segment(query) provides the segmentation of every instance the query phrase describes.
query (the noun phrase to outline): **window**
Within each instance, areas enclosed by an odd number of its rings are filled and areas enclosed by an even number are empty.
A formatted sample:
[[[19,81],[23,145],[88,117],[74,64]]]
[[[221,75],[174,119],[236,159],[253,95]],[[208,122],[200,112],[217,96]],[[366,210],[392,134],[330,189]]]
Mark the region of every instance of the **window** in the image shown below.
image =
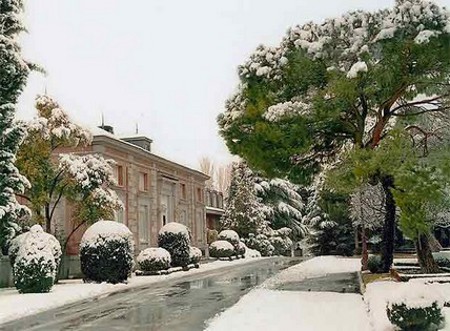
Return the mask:
[[[139,190],[142,191],[148,191],[149,189],[148,173],[140,172],[139,175]]]
[[[149,210],[147,205],[140,205],[139,208],[138,218],[139,234],[139,242],[141,243],[148,244],[149,242],[150,231],[149,230],[150,225],[149,224]]]
[[[201,188],[197,188],[197,201],[199,202],[203,202],[203,197],[202,190]]]
[[[186,199],[186,184],[182,183],[180,184],[181,196],[182,199]]]
[[[122,165],[118,165],[116,169],[117,169],[117,185],[120,186],[124,186],[124,167]]]

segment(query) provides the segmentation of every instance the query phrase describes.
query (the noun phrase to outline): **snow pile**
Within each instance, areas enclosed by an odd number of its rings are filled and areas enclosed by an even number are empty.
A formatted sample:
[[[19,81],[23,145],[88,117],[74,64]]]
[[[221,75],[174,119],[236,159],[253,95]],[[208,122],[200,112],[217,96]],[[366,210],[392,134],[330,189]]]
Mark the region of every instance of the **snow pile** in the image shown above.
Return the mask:
[[[95,223],[87,229],[83,236],[81,240],[80,247],[91,246],[95,247],[102,244],[106,241],[117,240],[117,241],[128,242],[132,246],[134,246],[133,236],[130,230],[123,224],[118,222],[112,221],[102,220]]]
[[[251,248],[246,247],[245,252],[245,258],[259,258],[261,257],[261,253],[258,251],[254,249],[249,249]]]
[[[171,263],[171,258],[170,253],[166,250],[162,248],[148,248],[142,251],[141,251],[137,258],[137,263],[140,271],[156,271],[165,270],[169,268]]]
[[[219,240],[214,242],[210,245],[210,249],[223,250],[234,250],[234,247],[227,241],[223,240]]]
[[[247,294],[235,305],[210,321],[206,331],[230,331],[292,330],[317,331],[327,330],[364,331],[371,330],[364,304],[359,294],[343,294],[324,292],[307,292],[277,291],[262,289],[256,289]]]
[[[189,232],[188,228],[184,225],[176,222],[169,222],[160,229],[159,234],[167,233],[171,233],[176,234],[180,233],[184,235],[189,236]]]

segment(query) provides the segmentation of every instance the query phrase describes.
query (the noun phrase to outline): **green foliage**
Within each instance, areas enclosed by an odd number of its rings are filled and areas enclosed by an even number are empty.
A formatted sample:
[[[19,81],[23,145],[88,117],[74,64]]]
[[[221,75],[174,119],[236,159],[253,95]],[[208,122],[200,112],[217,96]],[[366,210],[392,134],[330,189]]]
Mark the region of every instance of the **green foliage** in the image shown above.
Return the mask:
[[[162,248],[148,248],[142,251],[141,251],[137,258],[138,269],[145,272],[153,272],[170,269],[171,259],[170,254]]]
[[[22,177],[14,164],[17,151],[25,133],[23,123],[15,121],[15,106],[25,85],[32,66],[22,58],[20,45],[18,43],[18,35],[25,30],[22,21],[23,2],[19,0],[0,0],[0,108],[0,211],[0,249],[2,254],[7,254],[10,242],[21,230],[17,223],[22,218],[29,217],[28,209],[18,204],[14,194],[23,192],[28,183],[26,179]]]
[[[370,255],[368,259],[368,269],[371,273],[375,274],[381,272],[382,272],[382,264],[381,257],[377,255]]]
[[[259,234],[255,236],[254,234],[250,233],[248,237],[249,238],[244,238],[244,242],[248,248],[256,250],[260,252],[262,256],[272,256],[274,252],[275,249],[267,236],[263,234]]]
[[[209,253],[211,257],[218,258],[228,258],[236,254],[236,252],[233,246],[227,241],[223,240],[219,240],[214,242],[209,246]]]
[[[435,301],[430,306],[419,308],[409,308],[405,303],[397,304],[393,304],[387,308],[387,313],[389,320],[403,331],[427,331],[440,329],[444,320],[441,309]]]
[[[190,260],[190,240],[189,235],[183,232],[173,233],[175,232],[167,232],[161,231],[158,236],[158,246],[165,249],[170,253],[172,261],[171,264],[174,267],[185,267],[189,264]]]
[[[30,252],[29,256],[19,256],[14,265],[13,271],[14,275],[14,283],[19,293],[45,293],[50,291],[54,283],[56,270],[54,261],[51,255],[48,256],[38,255],[34,258]]]
[[[99,283],[104,282],[115,284],[124,282],[127,280],[131,273],[133,265],[133,248],[129,241],[127,240],[106,237],[101,239],[94,245],[81,245],[80,250],[80,256],[81,270],[84,276],[84,280],[88,282],[95,282]]]

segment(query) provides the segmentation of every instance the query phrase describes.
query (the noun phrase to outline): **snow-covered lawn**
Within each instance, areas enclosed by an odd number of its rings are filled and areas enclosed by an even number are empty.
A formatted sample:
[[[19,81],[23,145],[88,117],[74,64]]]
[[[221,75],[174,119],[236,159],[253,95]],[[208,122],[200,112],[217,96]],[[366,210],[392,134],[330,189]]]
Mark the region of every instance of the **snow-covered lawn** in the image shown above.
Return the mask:
[[[232,330],[236,331],[269,330],[273,331],[280,330],[327,331],[361,331],[370,330],[370,326],[366,306],[361,295],[357,294],[344,294],[329,292],[304,292],[272,290],[271,287],[282,284],[299,281],[307,278],[324,276],[328,274],[346,272],[352,272],[360,270],[360,261],[356,259],[342,258],[331,256],[317,257],[289,268],[269,279],[258,288],[253,290],[245,296],[235,305],[210,321],[207,330],[212,331]]]
[[[369,323],[364,302],[359,294],[343,294],[327,292],[305,292],[279,291],[264,289],[255,289],[245,296],[235,305],[223,313],[217,318],[212,321],[207,329],[209,331],[254,331],[269,330],[273,331],[282,330],[323,331],[361,331],[368,330]]]
[[[199,269],[192,269],[187,272],[178,272],[167,275],[153,276],[135,276],[131,278],[127,284],[118,284],[114,285],[105,283],[99,284],[85,284],[80,280],[66,280],[60,281],[60,284],[55,285],[50,293],[36,294],[19,294],[17,290],[13,288],[0,289],[0,324],[16,319],[43,311],[55,308],[81,300],[105,296],[111,293],[123,290],[132,287],[137,287],[145,285],[183,277],[196,274],[228,267],[235,265],[244,264],[261,260],[248,258],[231,261],[216,261],[206,264],[202,264]]]

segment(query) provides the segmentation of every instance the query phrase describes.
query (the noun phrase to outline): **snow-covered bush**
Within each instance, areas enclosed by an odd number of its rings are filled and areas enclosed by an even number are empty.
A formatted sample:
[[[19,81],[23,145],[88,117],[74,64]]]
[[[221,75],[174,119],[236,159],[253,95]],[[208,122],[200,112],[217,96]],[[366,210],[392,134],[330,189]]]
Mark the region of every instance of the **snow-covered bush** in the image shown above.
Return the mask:
[[[170,253],[166,250],[162,248],[157,248],[151,247],[153,248],[148,248],[141,251],[137,258],[137,263],[139,270],[147,272],[153,272],[163,270],[167,270],[170,266],[171,262],[171,258]]]
[[[245,254],[245,258],[259,258],[261,257],[261,253],[258,251],[253,249],[247,248]]]
[[[190,247],[190,263],[193,264],[198,264],[200,261],[202,257],[202,252],[199,248],[191,246]]]
[[[244,240],[245,243],[248,248],[254,249],[260,252],[262,256],[272,256],[274,251],[274,248],[267,236],[263,234],[259,234],[255,236],[255,235],[251,233],[248,238]]]
[[[106,221],[102,220],[95,223],[87,229],[82,238],[80,245],[80,254],[81,270],[84,276],[85,281],[116,283],[125,282],[130,274],[133,266],[134,243],[132,233],[124,224],[112,221]]]
[[[239,253],[240,251],[240,240],[239,236],[237,232],[233,230],[223,230],[219,233],[218,238],[218,240],[223,240],[227,241],[234,246],[235,253],[234,255],[240,256],[238,255],[244,255]]]
[[[421,305],[421,304],[409,306],[407,304],[403,303],[388,304],[387,309],[387,313],[389,320],[401,330],[410,331],[416,331],[437,330],[441,327],[444,320],[442,313],[442,306],[436,301],[427,305]]]
[[[233,256],[235,254],[235,250],[232,244],[227,241],[223,240],[219,240],[214,242],[209,246],[209,253],[211,257],[220,258]]]
[[[20,247],[16,251],[17,242],[14,247],[14,259],[13,270],[15,286],[20,293],[40,293],[49,292],[53,285],[55,280],[58,268],[57,260],[55,262],[55,255],[60,259],[61,253],[61,249],[57,240],[52,236],[44,232],[40,225],[34,225],[30,230],[19,239],[20,243]],[[56,250],[60,254],[54,254]]]
[[[373,255],[368,257],[368,268],[371,273],[379,273],[382,269],[382,264],[381,257],[377,255]]]
[[[237,251],[235,247],[236,254],[239,258],[239,256],[245,257],[245,254],[247,249],[246,244],[241,241],[240,241],[237,247]]]
[[[18,253],[20,249],[30,236],[32,236],[32,233],[36,231],[40,233],[39,238],[42,242],[43,246],[45,244],[50,250],[54,257],[55,263],[58,271],[61,259],[62,251],[61,246],[58,240],[52,235],[43,231],[42,227],[39,225],[33,225],[28,232],[23,233],[12,240],[8,251],[8,255],[10,260],[11,266],[14,266],[15,260]]]
[[[277,230],[274,230],[272,234],[269,239],[269,240],[274,249],[273,255],[291,256],[291,249],[293,244],[291,239],[288,237],[292,234],[292,230],[288,228],[284,227]]]
[[[170,222],[161,228],[159,232],[158,239],[158,246],[163,248],[167,250],[170,254],[172,259],[172,267],[185,267],[189,264],[190,258],[190,236],[188,228],[182,224],[174,222]]]

